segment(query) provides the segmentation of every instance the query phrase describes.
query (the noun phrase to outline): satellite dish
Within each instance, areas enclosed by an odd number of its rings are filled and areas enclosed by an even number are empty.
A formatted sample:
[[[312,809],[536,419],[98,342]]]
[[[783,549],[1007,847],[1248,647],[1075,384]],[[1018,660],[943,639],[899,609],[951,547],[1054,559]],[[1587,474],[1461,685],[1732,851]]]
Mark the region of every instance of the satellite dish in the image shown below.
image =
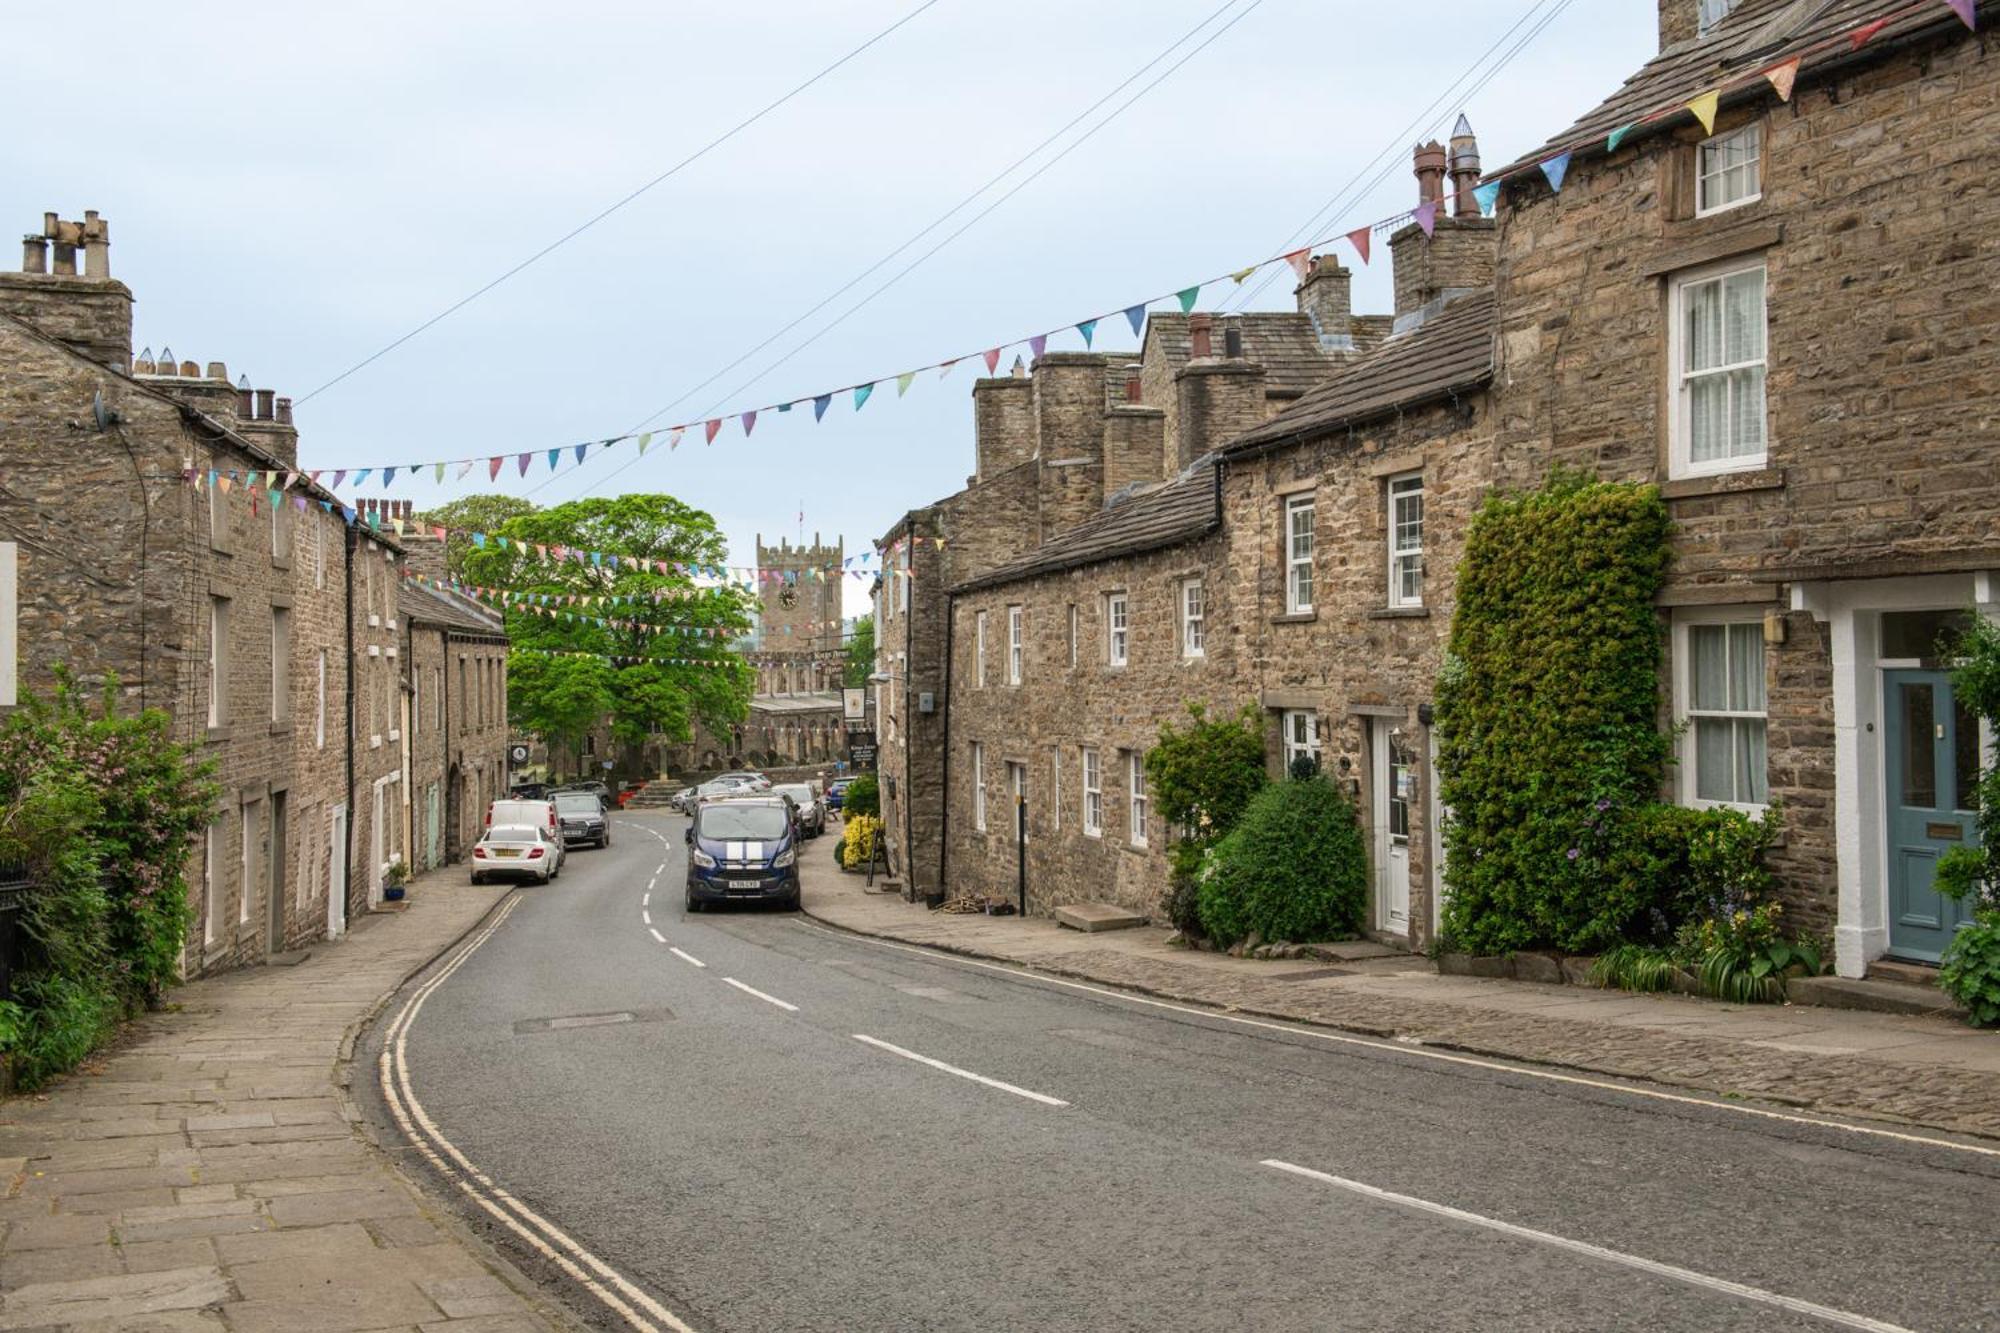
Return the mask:
[[[115,409],[106,404],[101,389],[93,394],[92,411],[96,427],[101,432],[107,430],[112,426],[122,423],[122,415]]]

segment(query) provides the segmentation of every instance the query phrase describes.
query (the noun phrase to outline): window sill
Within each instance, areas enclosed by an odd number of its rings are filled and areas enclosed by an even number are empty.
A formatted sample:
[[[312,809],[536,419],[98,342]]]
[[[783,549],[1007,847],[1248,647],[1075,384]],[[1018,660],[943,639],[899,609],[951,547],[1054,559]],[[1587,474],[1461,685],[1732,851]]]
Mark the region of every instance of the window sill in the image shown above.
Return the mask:
[[[290,735],[294,729],[292,722],[286,721],[274,721],[269,723],[269,735]]]
[[[1409,606],[1405,607],[1388,607],[1371,610],[1367,614],[1367,618],[1373,620],[1424,619],[1431,617],[1431,608],[1424,606]]]
[[[400,741],[401,737],[401,733],[397,730],[391,730],[388,734],[387,739],[392,742]]]
[[[291,571],[293,563],[290,557],[273,555],[271,564],[274,569],[281,571]]]
[[[1683,477],[1667,481],[1660,486],[1662,497],[1668,500],[1699,498],[1732,493],[1782,489],[1786,483],[1783,470],[1761,465],[1741,470]]]
[[[1278,624],[1309,623],[1317,620],[1317,611],[1308,610],[1299,612],[1287,612],[1272,615],[1270,624]]]
[[[1123,852],[1138,855],[1145,855],[1150,851],[1150,845],[1145,843],[1135,844],[1129,842],[1120,846]]]
[[[231,724],[224,723],[217,725],[211,725],[206,730],[206,740],[211,743],[225,742],[231,739],[233,729]]]
[[[374,735],[370,737],[369,746],[370,749],[379,749],[383,743],[381,735]]]

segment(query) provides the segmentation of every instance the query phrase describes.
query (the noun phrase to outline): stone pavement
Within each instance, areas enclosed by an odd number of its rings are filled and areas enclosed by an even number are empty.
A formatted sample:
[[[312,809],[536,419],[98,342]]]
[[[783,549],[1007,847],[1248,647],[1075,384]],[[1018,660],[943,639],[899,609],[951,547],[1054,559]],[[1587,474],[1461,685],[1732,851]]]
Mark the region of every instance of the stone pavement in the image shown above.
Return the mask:
[[[426,1333],[537,1333],[574,1326],[421,1196],[364,1137],[345,1085],[352,1033],[394,989],[477,923],[508,890],[471,887],[457,869],[417,880],[406,911],[359,917],[344,940],[315,946],[303,964],[249,969],[184,986],[169,998],[175,1009],[141,1018],[114,1047],[48,1090],[0,1102],[0,1330],[63,1328],[100,1333],[338,1333],[345,1330],[422,1330]]]
[[[1675,995],[1639,995],[1587,988],[1440,975],[1424,957],[1359,958],[1332,966],[1321,960],[1259,961],[1189,950],[1166,943],[1170,932],[1158,926],[1091,935],[1060,928],[1048,919],[939,914],[890,894],[866,892],[861,876],[843,874],[819,851],[802,860],[804,909],[828,926],[1029,967],[1181,1001],[1509,1059],[1964,1133],[2000,1137],[2000,1032],[1974,1030],[1948,1018],[1887,1015],[1802,1006],[1738,1005]]]

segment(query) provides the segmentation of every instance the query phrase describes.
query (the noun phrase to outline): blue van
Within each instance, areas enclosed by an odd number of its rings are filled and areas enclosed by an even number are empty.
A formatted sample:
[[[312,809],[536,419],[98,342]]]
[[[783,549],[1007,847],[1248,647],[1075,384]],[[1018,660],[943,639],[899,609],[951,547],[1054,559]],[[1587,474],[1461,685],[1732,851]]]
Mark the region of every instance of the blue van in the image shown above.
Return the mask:
[[[692,914],[710,905],[728,902],[776,902],[790,911],[800,906],[800,884],[797,867],[798,831],[790,804],[781,797],[747,797],[700,802],[687,831],[688,857],[686,908]]]

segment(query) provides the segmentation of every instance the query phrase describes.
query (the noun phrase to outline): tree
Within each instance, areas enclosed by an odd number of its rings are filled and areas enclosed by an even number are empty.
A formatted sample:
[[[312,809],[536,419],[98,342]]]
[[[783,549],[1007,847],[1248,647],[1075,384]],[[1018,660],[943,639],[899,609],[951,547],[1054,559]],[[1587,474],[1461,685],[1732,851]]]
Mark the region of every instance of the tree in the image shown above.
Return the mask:
[[[470,533],[499,533],[511,519],[537,512],[538,506],[525,498],[503,494],[477,494],[449,502],[415,516],[418,523],[452,529],[446,539],[446,566],[449,576],[456,579],[465,579],[464,565],[467,553],[475,549]]]
[[[467,544],[460,575],[473,584],[507,588],[519,595],[504,607],[510,639],[509,694],[511,720],[554,745],[578,746],[585,732],[608,716],[615,740],[636,746],[657,735],[678,743],[691,740],[697,722],[722,727],[745,718],[755,672],[729,645],[750,627],[749,596],[734,587],[699,586],[684,567],[723,565],[726,549],[712,517],[669,496],[640,494],[588,499],[516,514],[486,532],[549,549],[552,560],[493,541]],[[576,559],[575,552],[616,552],[617,560]]]
[[[875,669],[876,645],[875,624],[872,615],[860,617],[857,621],[853,635],[847,642],[843,681],[846,688],[862,688],[868,684],[868,679]]]

